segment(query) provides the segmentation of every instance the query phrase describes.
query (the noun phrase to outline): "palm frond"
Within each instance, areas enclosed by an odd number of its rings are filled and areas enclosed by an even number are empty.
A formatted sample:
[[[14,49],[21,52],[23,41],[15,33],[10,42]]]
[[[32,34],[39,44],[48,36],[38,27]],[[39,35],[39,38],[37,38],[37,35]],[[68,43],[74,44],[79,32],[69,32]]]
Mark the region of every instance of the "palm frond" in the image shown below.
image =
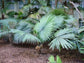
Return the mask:
[[[0,21],[1,24],[2,22],[3,28],[8,29],[14,28],[16,26],[17,22],[17,20],[12,18],[7,19],[1,20]]]
[[[84,54],[84,47],[81,47],[80,49],[80,53]]]
[[[38,38],[30,33],[27,33],[23,31],[15,29],[11,29],[11,31],[9,32],[14,33],[14,43],[18,44],[19,43],[26,43],[24,42],[31,43],[39,43],[40,41]]]
[[[66,22],[70,24],[71,22],[72,24],[76,21],[75,18],[71,15],[69,15],[69,18],[65,20]]]
[[[56,29],[62,27],[64,24],[63,25],[64,21],[64,16],[58,15],[60,16],[56,16],[54,23],[55,24],[54,27]]]
[[[63,29],[62,29],[58,31],[55,33],[55,37],[61,36],[72,32],[72,30],[67,28]]]
[[[22,21],[20,21],[17,26],[16,29],[23,30],[21,31],[31,32],[34,26],[34,25],[31,24],[24,20]]]
[[[73,45],[74,43],[70,40],[74,40],[75,38],[74,32],[73,34],[72,31],[69,29],[63,29],[58,31],[55,33],[55,39],[53,39],[49,45],[50,45],[50,49],[51,48],[54,50],[56,48],[60,50],[61,46],[63,48],[70,49],[68,48],[72,49],[73,47],[72,43]]]
[[[78,33],[80,33],[84,31],[84,26],[83,26],[79,28]]]
[[[7,31],[2,31],[4,32],[0,32],[0,38],[9,34],[11,32]]]
[[[54,28],[54,24],[55,16],[53,15],[48,15],[50,16],[46,16],[41,19],[40,22],[36,24],[34,30],[37,34],[38,36],[43,42],[49,39],[52,34],[52,32]]]

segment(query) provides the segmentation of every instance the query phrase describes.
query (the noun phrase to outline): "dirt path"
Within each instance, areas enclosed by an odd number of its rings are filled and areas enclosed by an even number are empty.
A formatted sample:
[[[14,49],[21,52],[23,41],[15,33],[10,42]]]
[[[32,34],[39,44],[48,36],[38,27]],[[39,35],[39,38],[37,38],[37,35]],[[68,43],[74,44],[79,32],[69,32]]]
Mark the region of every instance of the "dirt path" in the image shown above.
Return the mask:
[[[48,62],[48,58],[51,54],[52,55],[56,56],[58,54],[62,59],[63,63],[84,63],[84,61],[83,61],[79,59],[84,58],[83,55],[77,54],[73,52],[77,52],[75,51],[71,52],[67,52],[67,51],[59,53],[59,52],[48,53],[42,54],[38,54],[38,52],[33,48],[25,48],[13,46],[14,45],[0,43],[0,63],[47,63]]]

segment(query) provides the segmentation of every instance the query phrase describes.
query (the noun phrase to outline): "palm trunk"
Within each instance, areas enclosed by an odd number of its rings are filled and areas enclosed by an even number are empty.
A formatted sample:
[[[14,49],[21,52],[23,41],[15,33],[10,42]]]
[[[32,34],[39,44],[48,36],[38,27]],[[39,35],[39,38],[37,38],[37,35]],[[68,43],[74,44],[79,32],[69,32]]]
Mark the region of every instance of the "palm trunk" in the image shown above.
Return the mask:
[[[50,0],[47,0],[47,6],[52,6],[50,4]]]
[[[4,0],[2,0],[2,10],[4,9]],[[2,13],[2,19],[4,19],[4,15],[3,10]]]
[[[57,6],[58,0],[55,0],[55,5],[57,9]]]
[[[28,4],[32,3],[31,2],[31,0],[28,0]]]

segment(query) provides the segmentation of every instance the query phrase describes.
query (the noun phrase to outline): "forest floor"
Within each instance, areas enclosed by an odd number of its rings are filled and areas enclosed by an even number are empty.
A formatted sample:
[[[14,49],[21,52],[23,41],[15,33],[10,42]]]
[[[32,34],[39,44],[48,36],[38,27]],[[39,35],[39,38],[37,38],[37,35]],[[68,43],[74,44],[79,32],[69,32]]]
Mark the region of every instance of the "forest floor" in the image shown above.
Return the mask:
[[[84,55],[83,55],[79,53],[75,50],[74,51],[70,51],[64,50],[60,52],[58,50],[54,51],[49,50],[48,48],[43,48],[41,51],[43,52],[39,53],[37,52],[34,47],[18,47],[4,42],[0,41],[0,63],[48,63],[48,59],[50,55],[55,55],[53,56],[59,55],[61,58],[63,63],[84,63],[83,59],[84,57]]]

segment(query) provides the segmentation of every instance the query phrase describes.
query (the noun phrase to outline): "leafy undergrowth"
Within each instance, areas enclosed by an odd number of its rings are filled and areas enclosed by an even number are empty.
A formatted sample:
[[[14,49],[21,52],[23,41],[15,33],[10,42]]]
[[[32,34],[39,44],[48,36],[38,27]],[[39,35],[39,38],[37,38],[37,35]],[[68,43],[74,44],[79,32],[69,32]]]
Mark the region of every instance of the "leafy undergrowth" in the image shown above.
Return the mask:
[[[84,63],[84,61],[82,60],[84,57],[84,55],[82,55],[79,53],[77,53],[79,52],[75,50],[71,51],[63,50],[60,52],[58,50],[52,51],[50,50],[46,47],[45,47],[41,49],[41,53],[40,54],[36,51],[34,47],[20,47],[14,46],[10,44],[6,44],[5,42],[0,41],[0,63],[48,63],[48,58],[52,55],[56,57],[56,55],[59,55],[62,60],[63,63]]]

